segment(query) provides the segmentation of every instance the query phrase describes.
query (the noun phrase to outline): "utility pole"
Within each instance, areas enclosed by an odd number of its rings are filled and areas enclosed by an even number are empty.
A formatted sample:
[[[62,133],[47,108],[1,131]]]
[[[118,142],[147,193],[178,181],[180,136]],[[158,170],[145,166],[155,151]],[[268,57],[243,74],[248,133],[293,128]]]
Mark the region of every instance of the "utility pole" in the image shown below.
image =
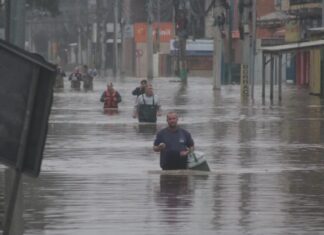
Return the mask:
[[[83,64],[82,55],[82,34],[83,30],[82,30],[81,13],[81,1],[79,0],[77,2],[77,18],[78,26],[77,30],[78,36],[78,47],[77,45],[78,50],[77,63],[80,64],[78,65]]]
[[[82,27],[80,23],[78,25],[77,31],[78,33],[78,48],[77,46],[78,50],[77,63],[80,64],[84,63],[82,61],[82,44],[81,35],[82,31],[81,27]],[[79,23],[80,21],[78,20]]]
[[[215,10],[214,17],[215,18],[214,25],[214,37],[213,64],[213,89],[216,90],[222,89],[221,88],[222,66],[223,41],[222,35],[223,27],[225,22],[225,18],[223,12],[223,8],[222,4],[218,1],[215,6]]]
[[[185,26],[185,27],[182,32],[181,31],[178,35],[179,37],[179,74],[181,81],[186,82],[187,82],[187,76],[188,78],[187,72],[188,68],[187,67],[186,48],[187,40],[187,26]],[[183,17],[183,21],[187,22],[186,21],[186,9],[183,9],[183,15],[180,17]],[[187,23],[183,23],[186,25],[187,25]]]
[[[117,27],[118,19],[118,6],[119,2],[118,0],[114,0],[114,28],[113,26],[114,32],[114,39],[113,62],[113,76],[115,77],[117,76],[118,66],[118,31]]]
[[[227,77],[228,84],[231,84],[232,80],[232,66],[233,60],[232,51],[232,39],[233,19],[232,21],[233,15],[233,4],[234,4],[233,0],[230,0],[229,6],[229,10],[228,27],[228,64],[227,68],[228,75],[227,73],[228,79]]]
[[[321,15],[322,17],[321,26],[324,27],[324,0],[322,0],[322,15]],[[324,50],[322,47],[320,51],[321,55],[321,66],[323,69],[324,65],[323,59],[324,57]],[[322,98],[324,95],[324,86],[321,86],[321,90],[320,88],[321,91],[320,94]],[[324,74],[321,74],[321,78],[323,75]],[[321,73],[323,73],[322,70]]]
[[[182,82],[186,83],[188,75],[187,76],[188,71],[187,64],[186,52],[188,32],[188,18],[187,20],[188,4],[189,2],[182,0],[180,3],[180,1],[174,6],[175,8],[176,33],[178,41],[177,46],[177,51],[178,55],[177,60],[177,74],[180,78]]]
[[[96,22],[93,26],[94,30],[94,40],[93,40],[95,44],[95,51],[94,56],[95,66],[98,70],[101,69],[101,61],[100,50],[101,32],[101,19],[102,21],[101,13],[102,7],[101,0],[96,0]]]
[[[130,40],[130,24],[132,23],[131,14],[131,8],[132,0],[122,0],[122,5],[121,9],[122,19],[122,33],[121,37],[122,45],[121,44],[122,49],[120,55],[121,55],[120,60],[120,73],[122,77],[126,74],[130,75],[129,74],[133,75],[134,70],[133,66],[135,62],[131,59],[131,51],[129,50]]]
[[[153,12],[152,0],[148,0],[148,5],[147,10],[148,8],[147,17],[147,78],[150,80],[154,79],[153,78],[153,29],[152,25],[153,17],[152,10]]]
[[[89,2],[86,3],[87,6],[85,10],[86,12],[86,36],[87,34],[85,43],[86,45],[86,64],[93,66],[92,65],[92,61],[90,56],[91,54],[91,47],[92,31],[90,30],[89,23]]]
[[[243,53],[241,68],[241,77],[240,75],[241,82],[240,80],[241,86],[241,94],[243,98],[247,98],[249,95],[249,88],[250,76],[249,72],[250,56],[249,57],[250,52],[250,48],[249,27],[249,12],[250,4],[249,6],[250,1],[248,0],[240,0],[239,4],[239,8],[241,12],[241,31],[240,29],[241,39],[243,36],[243,39],[241,43],[241,46]]]
[[[250,48],[251,48],[250,55],[250,67],[249,65],[250,71],[250,85],[251,91],[250,91],[252,101],[254,98],[254,92],[255,74],[255,65],[256,47],[256,0],[252,0],[252,34]]]
[[[120,16],[120,39],[121,37],[120,50],[119,67],[119,73],[121,77],[124,77],[125,72],[124,71],[124,62],[123,64],[124,56],[124,39],[125,23],[125,19],[124,15],[125,13],[123,9],[124,9],[124,0],[121,0],[119,6],[119,11],[121,15]]]
[[[106,70],[106,50],[107,28],[106,30],[107,24],[107,17],[105,11],[104,13],[104,9],[107,9],[106,1],[100,0],[100,3],[102,8],[100,8],[100,13],[101,18],[99,19],[100,21],[100,40],[101,46],[100,50],[101,54],[101,58],[100,62],[101,68],[101,72],[102,76],[105,76],[107,71]]]
[[[157,39],[156,44],[157,46],[156,51],[159,52],[160,50],[160,24],[161,20],[160,13],[160,0],[157,0],[157,22],[158,26],[157,24],[156,37],[156,41]]]
[[[324,27],[324,0],[322,0],[322,27]]]

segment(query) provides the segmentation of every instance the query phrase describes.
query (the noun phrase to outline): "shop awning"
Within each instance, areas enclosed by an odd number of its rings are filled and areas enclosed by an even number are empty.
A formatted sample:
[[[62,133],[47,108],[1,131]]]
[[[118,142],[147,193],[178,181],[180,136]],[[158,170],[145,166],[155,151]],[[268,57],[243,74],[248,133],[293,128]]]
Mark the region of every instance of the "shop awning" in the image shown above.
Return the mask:
[[[263,47],[259,48],[261,49],[263,53],[268,54],[281,54],[293,51],[299,50],[303,50],[315,48],[319,48],[324,47],[324,40],[313,40],[315,41],[300,42],[296,43],[292,43],[280,45]]]

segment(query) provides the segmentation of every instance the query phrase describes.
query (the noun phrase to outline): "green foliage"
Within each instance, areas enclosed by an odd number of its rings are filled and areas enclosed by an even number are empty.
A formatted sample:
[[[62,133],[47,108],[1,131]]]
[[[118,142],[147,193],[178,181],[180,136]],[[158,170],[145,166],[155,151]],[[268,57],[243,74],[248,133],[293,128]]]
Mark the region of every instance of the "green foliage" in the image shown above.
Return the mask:
[[[52,16],[58,15],[59,13],[59,0],[26,0],[26,4],[30,7],[36,9],[49,12]]]

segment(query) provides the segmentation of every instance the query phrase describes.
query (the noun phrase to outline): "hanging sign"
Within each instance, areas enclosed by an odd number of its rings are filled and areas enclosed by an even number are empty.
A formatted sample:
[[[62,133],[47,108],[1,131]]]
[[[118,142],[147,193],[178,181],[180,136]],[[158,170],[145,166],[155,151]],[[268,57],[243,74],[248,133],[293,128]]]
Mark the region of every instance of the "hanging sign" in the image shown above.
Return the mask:
[[[248,65],[244,64],[241,64],[240,82],[241,86],[241,96],[244,97],[248,97],[249,95],[249,91],[248,74],[249,76],[248,71]]]

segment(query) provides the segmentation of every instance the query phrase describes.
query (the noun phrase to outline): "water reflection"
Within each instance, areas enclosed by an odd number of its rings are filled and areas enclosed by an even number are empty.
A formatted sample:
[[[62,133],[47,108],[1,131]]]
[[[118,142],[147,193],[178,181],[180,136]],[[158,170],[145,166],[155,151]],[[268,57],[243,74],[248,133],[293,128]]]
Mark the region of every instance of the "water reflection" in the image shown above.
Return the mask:
[[[152,135],[156,135],[155,134],[157,130],[157,125],[154,123],[139,123],[139,124],[135,126],[138,133],[143,134],[143,136],[147,136],[151,137],[151,140],[153,140]],[[153,147],[153,144],[152,145]]]
[[[169,224],[182,222],[180,218],[179,218],[186,208],[192,207],[192,193],[189,184],[189,180],[190,180],[188,175],[166,175],[162,174],[160,177],[160,190],[157,194],[157,201],[159,206],[161,206],[163,214],[163,221]]]
[[[253,191],[254,193],[253,186],[253,175],[251,174],[243,174],[240,179],[240,187],[239,185],[240,194],[239,203],[240,201],[239,209],[240,213],[239,224],[242,228],[244,232],[244,234],[246,234],[251,230],[252,216],[253,210],[252,206],[253,200]]]
[[[287,213],[286,222],[297,228],[301,229],[302,225],[307,224],[308,226],[307,230],[311,233],[311,231],[323,231],[324,213],[323,208],[324,202],[324,198],[322,197],[324,189],[323,181],[324,179],[322,172],[310,171],[300,173],[296,173],[294,172],[287,174],[286,179],[282,186],[287,193],[287,197],[285,203]]]
[[[191,94],[188,94],[187,89],[188,84],[186,83],[179,83],[178,86],[178,90],[175,92],[174,97],[174,103],[179,114],[185,114],[189,111],[185,109],[179,110],[180,107],[183,107],[188,104],[188,96]]]
[[[117,109],[104,109],[103,113],[107,115],[108,116],[114,115],[118,115],[119,114],[119,110]]]

